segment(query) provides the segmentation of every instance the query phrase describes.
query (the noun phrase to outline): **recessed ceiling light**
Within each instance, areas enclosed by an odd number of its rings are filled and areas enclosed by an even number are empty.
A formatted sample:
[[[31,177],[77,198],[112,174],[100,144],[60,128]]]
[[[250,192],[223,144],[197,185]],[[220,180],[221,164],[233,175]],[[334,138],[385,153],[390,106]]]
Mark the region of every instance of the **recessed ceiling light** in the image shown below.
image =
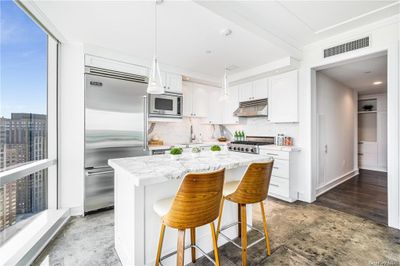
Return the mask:
[[[210,50],[206,50],[205,53],[207,54],[211,54],[213,52]]]
[[[229,29],[222,29],[220,32],[220,34],[226,36],[226,37],[231,35],[232,34],[232,30],[228,28]]]
[[[370,72],[372,71],[366,71],[363,73],[368,74],[372,73]]]
[[[379,85],[383,83],[382,81],[377,81],[373,82],[373,85]]]

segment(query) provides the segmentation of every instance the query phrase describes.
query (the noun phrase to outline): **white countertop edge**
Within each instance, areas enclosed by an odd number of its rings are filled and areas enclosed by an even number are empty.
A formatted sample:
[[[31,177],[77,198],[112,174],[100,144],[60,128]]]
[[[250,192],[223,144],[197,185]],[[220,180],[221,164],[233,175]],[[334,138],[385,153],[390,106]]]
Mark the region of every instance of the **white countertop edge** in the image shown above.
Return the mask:
[[[271,150],[280,151],[293,152],[297,152],[301,151],[301,148],[297,146],[285,146],[271,145],[268,145],[264,146],[260,146],[260,150]]]
[[[150,178],[146,178],[142,179],[137,177],[133,174],[125,169],[125,168],[121,166],[112,159],[108,160],[108,164],[115,170],[122,172],[127,175],[135,179],[134,182],[134,186],[145,186],[163,183],[172,180],[181,180],[186,174],[190,173],[215,171],[219,169],[224,168],[227,170],[245,166],[249,165],[250,163],[261,162],[266,162],[271,160],[271,157],[265,156],[264,158],[247,160],[243,161],[233,164],[221,165],[217,168],[209,167],[206,169],[198,169],[195,171],[185,171],[181,173],[181,175],[173,178],[169,178],[157,176]],[[136,157],[131,157],[134,158]]]

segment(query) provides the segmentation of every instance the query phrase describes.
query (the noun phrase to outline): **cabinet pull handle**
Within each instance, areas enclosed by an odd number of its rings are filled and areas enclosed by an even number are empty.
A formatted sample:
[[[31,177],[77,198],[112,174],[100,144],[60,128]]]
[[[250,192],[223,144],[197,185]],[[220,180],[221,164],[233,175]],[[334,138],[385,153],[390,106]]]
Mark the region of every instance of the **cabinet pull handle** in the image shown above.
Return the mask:
[[[363,153],[358,153],[359,156],[363,156]]]
[[[279,185],[271,183],[270,182],[270,186],[279,187]]]
[[[273,167],[273,169],[279,169],[279,167]]]
[[[279,156],[278,154],[271,153],[267,153],[268,155]]]

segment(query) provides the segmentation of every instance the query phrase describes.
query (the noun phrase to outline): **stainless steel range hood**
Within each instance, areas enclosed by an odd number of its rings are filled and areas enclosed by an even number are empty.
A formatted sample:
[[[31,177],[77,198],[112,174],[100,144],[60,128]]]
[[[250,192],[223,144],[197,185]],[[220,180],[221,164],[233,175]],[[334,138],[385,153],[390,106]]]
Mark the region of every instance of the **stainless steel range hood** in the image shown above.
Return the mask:
[[[264,99],[241,102],[239,104],[239,108],[232,113],[236,116],[241,117],[264,117],[268,116],[268,99],[266,98]]]

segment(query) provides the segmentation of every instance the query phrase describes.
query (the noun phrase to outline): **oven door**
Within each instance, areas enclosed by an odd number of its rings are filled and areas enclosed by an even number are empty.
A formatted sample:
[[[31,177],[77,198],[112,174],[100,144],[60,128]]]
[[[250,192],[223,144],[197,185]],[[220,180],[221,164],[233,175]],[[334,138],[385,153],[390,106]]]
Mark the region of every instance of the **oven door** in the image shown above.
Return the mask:
[[[149,97],[150,101],[149,115],[152,116],[180,116],[178,98],[179,100],[179,96],[175,95],[170,95],[166,94],[158,95],[151,94]]]

